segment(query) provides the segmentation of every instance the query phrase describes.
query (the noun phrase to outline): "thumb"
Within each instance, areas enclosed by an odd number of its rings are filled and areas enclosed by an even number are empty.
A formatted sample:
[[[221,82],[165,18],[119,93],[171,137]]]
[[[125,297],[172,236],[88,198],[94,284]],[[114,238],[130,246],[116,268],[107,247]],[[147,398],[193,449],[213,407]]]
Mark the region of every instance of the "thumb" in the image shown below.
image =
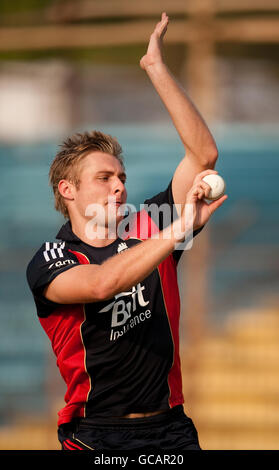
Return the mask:
[[[208,208],[211,214],[213,214],[225,201],[228,197],[229,196],[225,195],[215,201],[211,202],[208,206]]]

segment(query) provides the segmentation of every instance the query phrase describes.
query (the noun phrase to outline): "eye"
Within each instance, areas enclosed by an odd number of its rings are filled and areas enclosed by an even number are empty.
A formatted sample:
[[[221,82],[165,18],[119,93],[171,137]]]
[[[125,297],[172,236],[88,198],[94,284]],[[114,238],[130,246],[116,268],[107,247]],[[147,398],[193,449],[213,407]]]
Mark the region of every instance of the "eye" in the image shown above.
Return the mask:
[[[97,178],[101,181],[108,181],[109,177],[107,176],[102,176]]]

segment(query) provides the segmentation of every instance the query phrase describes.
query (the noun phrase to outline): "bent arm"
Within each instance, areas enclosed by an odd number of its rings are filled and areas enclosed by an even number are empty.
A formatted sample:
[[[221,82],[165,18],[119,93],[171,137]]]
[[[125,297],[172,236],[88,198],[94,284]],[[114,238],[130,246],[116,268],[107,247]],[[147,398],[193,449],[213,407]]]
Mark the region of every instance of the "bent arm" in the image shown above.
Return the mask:
[[[127,291],[147,277],[175,248],[177,244],[192,236],[194,230],[205,224],[211,216],[223,203],[228,196],[224,196],[208,205],[204,200],[208,195],[210,188],[202,179],[205,171],[196,176],[194,183],[187,195],[186,204],[192,204],[192,218],[187,214],[184,207],[180,217],[175,220],[171,225],[149,239],[110,258],[100,265],[79,265],[65,271],[56,277],[44,290],[44,296],[49,300],[60,304],[88,303],[108,300],[120,292]],[[215,172],[208,169],[206,173]]]
[[[175,248],[175,243],[179,240],[170,233],[171,229],[167,228],[159,234],[159,238],[146,240],[127,250],[108,259],[101,265],[80,265],[72,268],[62,273],[53,280],[45,289],[44,295],[47,299],[57,303],[65,304],[78,303],[88,303],[106,300],[121,292],[128,290],[148,276]],[[182,238],[187,235],[184,229],[184,234]],[[190,232],[190,227],[186,232]]]

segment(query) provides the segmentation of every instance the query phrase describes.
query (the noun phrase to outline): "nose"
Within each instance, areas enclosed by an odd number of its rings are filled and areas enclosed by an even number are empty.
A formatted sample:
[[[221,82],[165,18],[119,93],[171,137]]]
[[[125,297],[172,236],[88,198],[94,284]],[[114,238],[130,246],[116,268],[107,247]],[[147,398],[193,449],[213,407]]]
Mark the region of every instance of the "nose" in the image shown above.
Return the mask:
[[[120,179],[121,178],[116,177],[115,180],[113,190],[113,194],[123,194],[125,191],[126,190],[125,185]]]

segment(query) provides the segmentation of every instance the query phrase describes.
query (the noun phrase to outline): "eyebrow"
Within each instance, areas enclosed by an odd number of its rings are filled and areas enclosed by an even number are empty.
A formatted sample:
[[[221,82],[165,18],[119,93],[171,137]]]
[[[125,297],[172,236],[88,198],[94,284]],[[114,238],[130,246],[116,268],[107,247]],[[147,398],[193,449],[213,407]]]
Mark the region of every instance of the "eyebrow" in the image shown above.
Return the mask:
[[[97,172],[96,175],[101,174],[114,175],[114,172],[109,170],[101,170]],[[121,172],[121,173],[117,175],[119,176],[125,176],[123,177],[127,178],[127,176],[125,172]]]

